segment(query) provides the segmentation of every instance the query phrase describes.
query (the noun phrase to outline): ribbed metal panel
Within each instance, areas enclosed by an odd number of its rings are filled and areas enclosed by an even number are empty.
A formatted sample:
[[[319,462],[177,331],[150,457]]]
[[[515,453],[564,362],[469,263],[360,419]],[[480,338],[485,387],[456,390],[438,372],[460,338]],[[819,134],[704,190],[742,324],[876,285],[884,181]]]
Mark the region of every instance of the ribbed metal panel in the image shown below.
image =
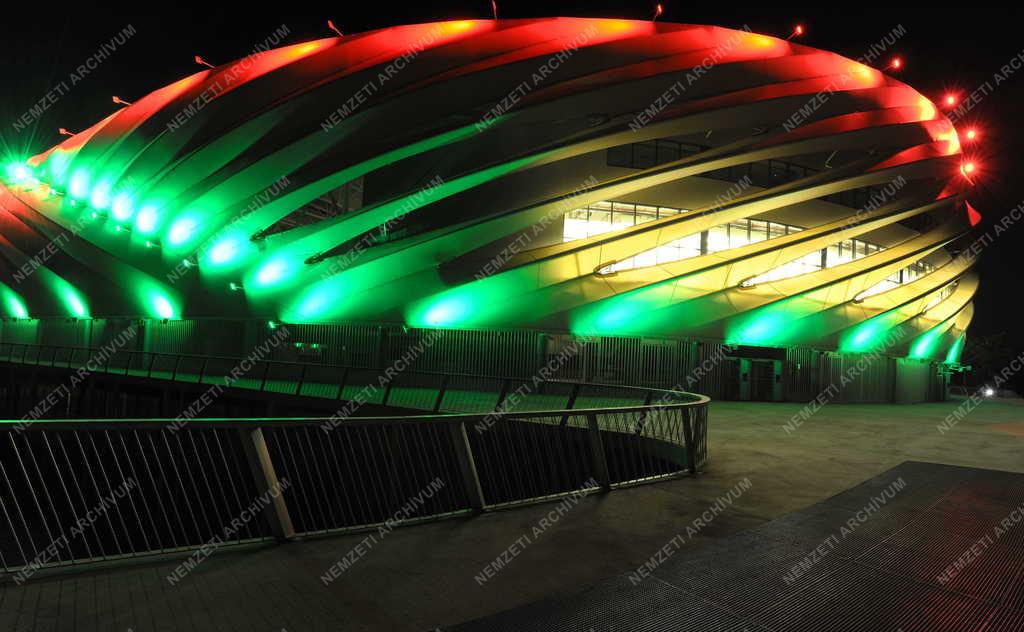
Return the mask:
[[[160,353],[195,353],[200,352],[200,344],[198,320],[183,320],[162,322],[149,320],[144,328],[144,348],[148,351]]]
[[[827,391],[835,394],[830,397],[831,401],[842,402],[889,402],[894,400],[896,379],[896,359],[888,357],[865,354],[831,353],[822,354],[820,361],[819,379],[819,392]]]
[[[267,348],[268,359],[367,368],[401,367],[420,371],[495,376],[528,379],[543,372],[550,379],[665,388],[672,387],[708,395],[717,399],[739,398],[738,360],[730,356],[727,344],[705,340],[634,337],[582,337],[564,333],[548,333],[526,330],[433,330],[390,325],[350,324],[288,324],[283,343]],[[266,321],[214,320],[159,321],[124,319],[11,321],[0,322],[0,341],[33,344],[40,340],[50,345],[100,347],[119,337],[133,324],[138,330],[130,348],[152,352],[245,357],[276,332]],[[932,361],[822,351],[803,347],[787,348],[783,372],[786,400],[807,402],[827,390],[832,401],[845,402],[937,401],[945,398],[947,379]]]
[[[361,367],[369,367],[378,365],[381,333],[381,327],[375,325],[319,324],[288,324],[288,344],[280,346],[274,350],[274,359],[292,361],[324,362]]]
[[[785,373],[786,383],[786,399],[790,401],[807,401],[815,397],[821,388],[817,381],[820,376],[818,367],[820,352],[811,348],[793,347],[786,350],[787,371]]]
[[[41,321],[15,320],[1,320],[0,327],[4,342],[13,342],[27,344],[34,344],[38,343],[39,330]]]
[[[696,343],[695,364],[687,373],[697,379],[697,384],[692,390],[706,394],[713,398],[728,399],[735,399],[738,395],[738,368],[736,359],[727,356],[727,346],[714,342],[703,341]]]
[[[68,319],[48,321],[47,326],[40,329],[40,344],[67,346],[88,346],[90,331],[93,321],[87,320]]]
[[[144,334],[144,325],[140,325],[140,320],[122,318],[118,319],[111,319],[99,319],[93,320],[89,338],[88,346],[92,348],[100,348],[113,344],[119,347],[131,350],[140,350],[145,341]]]

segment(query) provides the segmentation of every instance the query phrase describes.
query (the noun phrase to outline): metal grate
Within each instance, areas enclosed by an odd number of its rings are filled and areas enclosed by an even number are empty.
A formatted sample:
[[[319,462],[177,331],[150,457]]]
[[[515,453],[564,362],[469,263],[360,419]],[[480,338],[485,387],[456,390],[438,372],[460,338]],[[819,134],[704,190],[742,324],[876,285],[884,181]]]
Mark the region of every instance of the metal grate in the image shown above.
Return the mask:
[[[726,630],[782,630],[798,632],[958,631],[999,632],[1024,629],[1024,523],[1019,527],[1024,509],[1024,474],[912,462],[907,462],[821,503],[667,561],[638,583],[625,576],[608,580],[572,596],[534,604],[451,628],[458,631],[655,630],[721,631]],[[970,561],[950,577],[942,573],[968,557]],[[964,555],[983,538],[992,540],[974,555]],[[819,552],[813,563],[805,562],[816,548]]]

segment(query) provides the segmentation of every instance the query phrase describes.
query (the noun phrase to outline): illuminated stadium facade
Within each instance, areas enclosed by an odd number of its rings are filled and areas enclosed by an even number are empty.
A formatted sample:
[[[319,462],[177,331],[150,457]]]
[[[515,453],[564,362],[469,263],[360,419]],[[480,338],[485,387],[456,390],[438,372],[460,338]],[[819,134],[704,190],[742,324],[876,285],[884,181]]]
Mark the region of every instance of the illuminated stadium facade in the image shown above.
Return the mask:
[[[477,20],[403,26],[288,46],[201,71],[138,99],[42,154],[9,164],[0,189],[3,341],[99,346],[133,322],[144,321],[137,343],[148,350],[243,355],[281,322],[293,333],[283,358],[382,367],[416,348],[414,364],[424,370],[526,376],[545,366],[552,377],[687,388],[721,398],[808,400],[827,390],[848,401],[918,401],[943,397],[949,372],[958,366],[978,281],[961,240],[979,217],[966,201],[972,168],[953,125],[925,96],[876,68],[787,40],[716,27],[622,20],[564,19]]]

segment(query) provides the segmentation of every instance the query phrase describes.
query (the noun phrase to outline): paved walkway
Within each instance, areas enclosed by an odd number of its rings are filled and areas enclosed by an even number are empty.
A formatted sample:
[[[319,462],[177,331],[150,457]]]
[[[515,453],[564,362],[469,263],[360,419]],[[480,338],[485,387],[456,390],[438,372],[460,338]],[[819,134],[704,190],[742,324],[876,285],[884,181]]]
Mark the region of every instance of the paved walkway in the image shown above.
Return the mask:
[[[1024,472],[1024,403],[1019,400],[987,400],[945,434],[936,428],[959,402],[912,405],[828,405],[790,434],[782,426],[802,409],[800,405],[713,402],[710,429],[711,463],[707,474],[584,499],[559,514],[554,503],[399,529],[370,542],[365,534],[333,537],[245,551],[220,550],[174,587],[165,578],[181,560],[90,570],[78,574],[35,577],[21,587],[10,584],[0,588],[0,630],[266,630],[272,632],[307,630],[435,630],[548,598],[577,594],[584,587],[636,569],[746,478],[752,485],[687,541],[675,557],[689,559],[723,538],[822,501],[909,459]],[[355,561],[337,580],[325,586],[319,578],[343,557]],[[484,570],[505,567],[488,578]]]
[[[460,632],[560,632],[566,630],[686,630],[690,632],[740,632],[744,630],[784,630],[788,632],[875,632],[885,630],[941,630],[945,632],[1012,632],[1024,628],[1024,527],[1017,528],[1024,519],[1024,474],[912,462],[907,462],[837,496],[751,530],[720,540],[689,555],[671,555],[674,544],[642,569],[607,580],[566,598],[543,601],[449,629]]]

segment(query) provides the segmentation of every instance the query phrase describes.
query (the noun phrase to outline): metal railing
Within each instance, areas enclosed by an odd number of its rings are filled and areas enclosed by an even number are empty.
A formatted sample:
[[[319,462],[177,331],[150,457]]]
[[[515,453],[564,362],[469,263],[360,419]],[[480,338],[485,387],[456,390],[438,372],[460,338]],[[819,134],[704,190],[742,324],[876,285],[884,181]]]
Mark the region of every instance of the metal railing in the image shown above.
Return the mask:
[[[521,387],[529,381],[449,376],[413,374],[378,398],[383,402],[418,399],[431,411],[463,405],[471,412],[410,414],[401,416],[274,419],[114,420],[25,420],[0,422],[0,565],[19,582],[40,569],[175,551],[193,551],[188,560],[200,559],[216,546],[400,525],[660,480],[698,471],[707,465],[707,397],[680,392],[574,383],[543,382],[528,392]],[[43,365],[73,367],[77,362],[45,358]],[[216,373],[209,358],[200,382]],[[355,386],[335,385],[338,398]],[[151,369],[160,353],[134,357],[146,357]],[[120,366],[131,374],[131,359]],[[422,393],[433,385],[430,398]]]
[[[517,411],[610,406],[652,401],[657,389],[545,379],[536,385],[534,379],[421,371],[409,369],[397,372],[384,368],[371,368],[319,363],[314,364],[257,358],[253,359],[130,350],[123,348],[108,352],[102,348],[5,342],[0,342],[0,362],[57,368],[79,369],[92,373],[129,376],[196,384],[224,385],[263,392],[350,401],[436,412],[488,412],[514,399]],[[238,378],[231,374],[243,361],[247,362],[245,371]]]

